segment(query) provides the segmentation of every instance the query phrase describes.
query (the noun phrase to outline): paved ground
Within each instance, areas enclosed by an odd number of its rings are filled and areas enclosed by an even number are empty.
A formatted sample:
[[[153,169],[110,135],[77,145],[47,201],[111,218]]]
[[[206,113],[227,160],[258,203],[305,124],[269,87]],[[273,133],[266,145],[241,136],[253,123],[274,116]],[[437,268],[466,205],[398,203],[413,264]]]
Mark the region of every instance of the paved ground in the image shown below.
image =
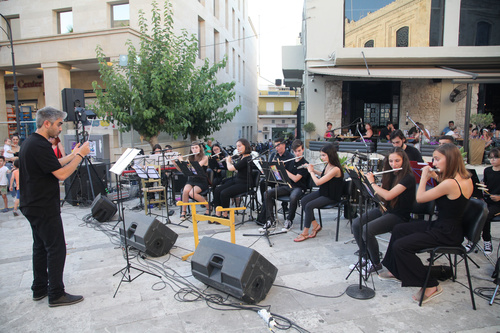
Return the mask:
[[[256,312],[247,310],[226,311],[213,309],[204,301],[182,302],[178,299],[195,300],[195,295],[178,291],[185,286],[174,280],[187,281],[200,290],[210,294],[224,294],[203,284],[191,276],[190,262],[180,260],[180,256],[194,250],[192,224],[184,222],[189,228],[168,226],[180,236],[169,255],[145,260],[131,259],[132,265],[163,275],[162,279],[143,274],[131,283],[123,283],[113,298],[121,277],[112,275],[125,266],[125,260],[113,227],[116,223],[86,223],[81,219],[90,213],[90,207],[74,207],[66,203],[62,212],[68,251],[65,272],[65,283],[68,292],[85,295],[85,301],[69,307],[48,308],[47,299],[37,302],[31,301],[31,235],[28,223],[23,216],[14,217],[12,213],[0,213],[0,332],[267,332],[266,325]],[[292,232],[272,237],[273,248],[262,237],[243,237],[243,233],[256,231],[257,227],[253,222],[244,224],[236,232],[236,243],[255,249],[278,268],[278,274],[274,285],[261,305],[267,305],[273,313],[280,315],[306,330],[314,332],[500,332],[500,304],[489,306],[486,300],[476,296],[477,311],[472,310],[468,291],[461,283],[466,283],[463,265],[459,269],[459,283],[443,282],[444,294],[420,308],[410,298],[417,288],[402,288],[395,282],[380,281],[376,276],[368,285],[375,290],[375,297],[368,300],[357,300],[343,294],[347,287],[358,282],[358,275],[354,274],[347,280],[348,266],[355,261],[356,245],[350,242],[351,235],[345,219],[340,220],[340,240],[335,242],[336,211],[324,212],[324,228],[317,237],[298,244],[292,241],[299,231],[296,222]],[[493,268],[479,252],[471,256],[482,268],[472,268],[473,287],[495,287],[490,278]],[[228,228],[200,222],[200,235],[229,241]],[[496,250],[500,233],[500,223],[493,226]],[[125,217],[131,213],[128,208],[136,205],[136,201],[127,201]],[[172,222],[179,222],[178,207]],[[387,242],[380,241],[382,251],[386,250]],[[229,297],[227,301],[239,303],[237,299]],[[132,270],[132,278],[138,274]]]

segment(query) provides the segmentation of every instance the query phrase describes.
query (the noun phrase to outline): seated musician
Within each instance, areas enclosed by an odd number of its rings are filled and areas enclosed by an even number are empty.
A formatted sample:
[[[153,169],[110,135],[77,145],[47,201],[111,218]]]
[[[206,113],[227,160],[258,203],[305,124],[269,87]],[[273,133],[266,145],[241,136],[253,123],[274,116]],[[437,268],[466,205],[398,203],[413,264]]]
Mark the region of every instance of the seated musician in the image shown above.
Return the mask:
[[[421,287],[421,289],[412,298],[418,302],[424,292],[423,304],[442,293],[443,289],[439,284],[436,276],[430,275],[426,290],[422,290],[427,274],[427,267],[416,253],[422,249],[440,246],[460,246],[464,239],[464,232],[462,228],[462,218],[474,188],[470,175],[466,169],[460,151],[454,144],[444,144],[436,149],[433,153],[433,165],[438,171],[431,171],[429,165],[423,168],[422,174],[416,196],[416,200],[421,203],[435,200],[438,213],[438,220],[406,223],[399,224],[394,227],[388,248],[382,263],[388,270],[379,274],[380,278],[386,280],[400,280],[403,287]],[[436,187],[426,190],[426,184],[432,177],[440,182]]]
[[[390,135],[390,140],[394,148],[395,147],[401,147],[405,152],[407,154],[410,161],[423,162],[424,162],[420,152],[419,150],[412,146],[409,146],[406,142],[406,138],[402,131],[400,130],[394,130]]]
[[[293,154],[286,150],[286,141],[282,136],[274,141],[274,145],[275,151],[270,156],[268,160],[269,162],[284,161],[289,160],[289,161],[285,163],[285,168],[290,171],[292,168],[294,162],[290,159],[293,159]],[[260,183],[260,189],[261,197],[264,198],[264,193],[267,189],[267,183],[264,178]]]
[[[162,150],[161,145],[157,144],[156,143],[153,147],[152,155],[153,154],[161,154],[162,152]]]
[[[182,201],[186,203],[192,198],[199,202],[207,201],[200,193],[209,189],[207,176],[203,175],[195,175],[193,176],[189,176],[183,189],[182,197]],[[204,153],[203,145],[197,142],[193,142],[190,149],[190,154],[195,154],[188,157],[188,161],[191,162],[195,161],[199,163],[206,171],[208,164],[208,157]],[[183,222],[186,218],[186,214],[187,206],[182,206],[182,211],[180,217]],[[210,211],[210,207],[207,207],[205,214],[209,215]],[[178,160],[183,160],[182,155]]]
[[[336,150],[332,143],[322,147],[320,151],[320,157],[323,162],[327,163],[322,172],[315,170],[313,165],[308,164],[307,169],[315,184],[319,186],[319,190],[311,193],[302,198],[301,202],[304,212],[304,228],[302,232],[299,236],[293,240],[296,242],[301,242],[310,238],[316,237],[317,233],[322,229],[315,219],[314,214],[314,209],[340,201],[343,189],[343,173],[341,164]],[[311,235],[308,233],[312,224],[313,228]],[[320,178],[316,177],[320,174]]]
[[[402,170],[386,173],[382,175],[382,186],[378,186],[375,182],[374,175],[371,173],[365,174],[372,186],[374,191],[383,201],[387,210],[383,213],[380,208],[375,208],[362,215],[363,219],[362,222],[359,217],[353,220],[352,225],[352,232],[362,254],[365,255],[367,251],[369,256],[369,261],[363,261],[362,265],[366,267],[368,274],[381,270],[382,266],[379,255],[379,247],[376,236],[391,231],[396,224],[407,222],[410,220],[410,215],[413,203],[415,200],[415,191],[416,183],[408,157],[402,148],[396,147],[390,150],[389,154],[384,160],[383,171],[402,168]]]
[[[234,163],[232,155],[227,157],[227,169],[230,171],[237,171],[236,175],[230,178],[225,179],[223,183],[215,188],[213,194],[213,207],[221,206],[225,208],[229,208],[231,198],[237,195],[247,192],[249,187],[253,185],[252,176],[252,167],[253,163],[251,163],[252,156],[251,155],[251,145],[247,139],[242,138],[237,141],[236,146],[237,151],[241,158]],[[221,215],[221,212],[216,212],[214,216],[227,218],[227,212]]]
[[[292,149],[296,158],[291,164],[286,164],[291,168],[286,170],[287,174],[291,181],[291,187],[287,185],[280,185],[277,187],[267,190],[264,194],[264,207],[261,209],[265,209],[266,213],[266,223],[263,229],[267,229],[275,225],[273,210],[276,197],[287,195],[290,196],[290,205],[284,225],[283,231],[287,231],[291,229],[300,197],[307,188],[309,179],[309,174],[306,168],[297,168],[308,163],[303,157],[304,147],[302,141],[297,139],[292,142]]]
[[[172,146],[167,144],[166,146],[165,144],[165,149],[164,147],[166,153],[172,153],[173,151]]]
[[[225,159],[226,155],[222,151],[220,145],[216,143],[212,147],[212,153],[209,159],[209,167],[213,172],[212,188],[214,188],[221,183],[226,176],[227,165]]]

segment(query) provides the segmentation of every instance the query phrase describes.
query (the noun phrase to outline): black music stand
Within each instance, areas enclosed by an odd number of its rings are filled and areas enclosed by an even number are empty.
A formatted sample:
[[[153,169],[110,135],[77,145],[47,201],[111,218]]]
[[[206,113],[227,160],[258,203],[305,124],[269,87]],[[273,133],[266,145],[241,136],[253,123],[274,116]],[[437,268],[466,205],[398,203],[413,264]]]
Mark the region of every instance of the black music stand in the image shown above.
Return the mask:
[[[126,232],[126,227],[125,223],[123,201],[119,199],[121,195],[120,186],[120,178],[122,173],[128,165],[139,152],[139,150],[137,149],[128,148],[117,161],[113,167],[109,171],[115,174],[117,185],[117,193],[118,201],[117,201],[119,216],[119,221],[122,220],[123,232],[123,241],[125,250],[126,266],[112,275],[114,276],[120,273],[122,274],[120,282],[113,296],[114,299],[123,281],[124,282],[129,282],[130,283],[140,276],[145,273],[150,275],[155,276],[161,279],[161,276],[152,273],[135,267],[130,263],[129,256]],[[138,275],[133,278],[131,276],[131,270],[133,269],[140,272]]]
[[[381,201],[375,196],[375,193],[369,182],[363,174],[361,174],[357,168],[352,170],[347,168],[347,171],[359,193],[364,200],[360,200],[360,234],[362,234],[363,209],[366,212],[368,201],[369,198],[378,203]],[[352,298],[361,299],[372,299],[375,295],[375,291],[362,283],[363,281],[362,259],[363,255],[359,250],[358,258],[358,262],[346,278],[347,280],[355,268],[359,270],[359,283],[350,285],[346,290],[346,294]],[[365,245],[366,250],[365,257],[366,263],[368,259],[368,247]],[[367,231],[368,224],[367,222],[364,227]],[[364,279],[366,282],[368,278],[368,273]]]
[[[275,184],[275,200],[277,200],[277,189],[279,185],[285,185],[291,187],[289,178],[283,163],[277,162],[262,162],[262,167],[265,176],[266,184]],[[268,227],[263,233],[259,234],[243,234],[243,236],[257,236],[259,237],[264,236],[267,240],[271,248],[272,246],[270,237],[275,235],[287,233],[287,231],[276,231],[270,232]],[[275,221],[276,225],[279,219],[277,211],[277,207],[275,203]]]

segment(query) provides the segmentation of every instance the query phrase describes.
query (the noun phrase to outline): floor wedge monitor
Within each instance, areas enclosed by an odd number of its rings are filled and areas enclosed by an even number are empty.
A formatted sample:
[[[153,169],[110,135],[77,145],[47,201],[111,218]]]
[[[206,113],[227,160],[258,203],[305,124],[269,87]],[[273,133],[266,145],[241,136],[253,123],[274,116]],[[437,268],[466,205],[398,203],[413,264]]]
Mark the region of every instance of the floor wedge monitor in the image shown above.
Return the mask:
[[[94,200],[91,206],[91,212],[93,218],[100,222],[106,222],[111,220],[117,211],[117,207],[108,197],[104,196],[99,193]]]
[[[204,237],[199,243],[191,260],[191,267],[193,276],[200,281],[214,288],[227,293],[249,304],[253,304],[258,303],[264,299],[269,291],[277,275],[277,268],[265,258],[256,251],[252,249],[220,240],[208,237]]]
[[[123,228],[123,223],[120,223],[120,237],[122,242],[124,242],[124,236],[127,240],[127,245],[137,249],[153,257],[159,257],[167,254],[176,242],[178,235],[173,231],[153,217],[137,213],[127,213],[125,216],[125,231]]]

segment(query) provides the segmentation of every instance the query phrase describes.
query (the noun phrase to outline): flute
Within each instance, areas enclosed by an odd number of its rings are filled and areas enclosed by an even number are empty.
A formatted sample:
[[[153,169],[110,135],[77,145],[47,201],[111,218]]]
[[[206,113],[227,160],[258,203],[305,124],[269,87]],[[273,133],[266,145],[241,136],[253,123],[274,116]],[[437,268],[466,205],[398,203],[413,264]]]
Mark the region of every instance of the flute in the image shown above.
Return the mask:
[[[286,163],[290,161],[298,159],[298,157],[294,157],[287,160],[281,161],[279,162]]]
[[[182,158],[194,155],[197,155],[197,153],[190,153],[192,154],[181,155],[183,156],[178,156],[174,159],[178,159],[182,157]]]
[[[299,169],[307,168],[308,165],[313,165],[313,166],[321,164],[325,164],[327,162],[322,162],[324,161],[313,164],[305,164],[298,167],[296,168]]]
[[[431,167],[429,170],[429,171],[434,172],[440,172],[440,169],[438,168]],[[423,169],[424,168],[420,169],[418,169],[422,171]]]
[[[392,172],[402,170],[402,168],[397,168],[395,169],[387,170],[379,172],[377,172],[371,173],[375,176],[383,174]]]

